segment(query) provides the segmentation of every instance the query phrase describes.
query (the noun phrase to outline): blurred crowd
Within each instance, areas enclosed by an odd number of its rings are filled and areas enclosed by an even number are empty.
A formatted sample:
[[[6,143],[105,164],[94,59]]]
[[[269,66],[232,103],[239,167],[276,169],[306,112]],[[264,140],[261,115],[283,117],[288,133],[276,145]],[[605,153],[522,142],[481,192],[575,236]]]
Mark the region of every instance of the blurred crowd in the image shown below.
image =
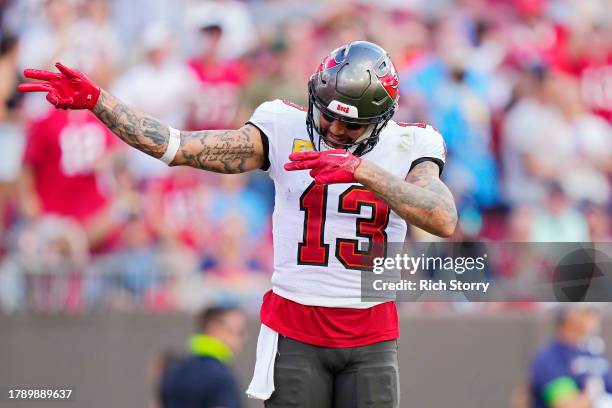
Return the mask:
[[[21,95],[15,90],[25,67],[52,69],[55,60],[83,71],[95,82],[129,104],[181,129],[218,129],[240,127],[261,102],[279,97],[303,105],[307,104],[307,80],[327,52],[351,40],[366,39],[382,45],[392,57],[400,75],[400,104],[395,121],[431,123],[444,135],[449,151],[443,178],[456,198],[461,218],[454,241],[557,242],[610,241],[612,154],[612,13],[607,0],[387,0],[376,1],[214,0],[0,0],[0,309],[10,311],[25,309],[83,311],[101,304],[115,308],[145,307],[151,310],[197,309],[204,303],[229,297],[256,304],[268,282],[272,267],[270,216],[273,208],[273,188],[265,173],[223,176],[185,168],[169,168],[120,142],[88,112],[55,110],[39,95]],[[409,239],[432,239],[415,229]]]

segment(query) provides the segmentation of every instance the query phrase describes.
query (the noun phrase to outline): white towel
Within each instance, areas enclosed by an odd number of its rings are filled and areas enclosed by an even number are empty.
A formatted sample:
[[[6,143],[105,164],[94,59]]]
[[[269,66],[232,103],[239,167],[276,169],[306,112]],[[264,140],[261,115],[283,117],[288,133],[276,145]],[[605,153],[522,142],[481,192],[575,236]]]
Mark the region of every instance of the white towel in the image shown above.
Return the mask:
[[[278,333],[262,323],[257,343],[256,360],[253,377],[246,393],[249,398],[264,400],[269,399],[274,390],[274,368],[278,344]]]

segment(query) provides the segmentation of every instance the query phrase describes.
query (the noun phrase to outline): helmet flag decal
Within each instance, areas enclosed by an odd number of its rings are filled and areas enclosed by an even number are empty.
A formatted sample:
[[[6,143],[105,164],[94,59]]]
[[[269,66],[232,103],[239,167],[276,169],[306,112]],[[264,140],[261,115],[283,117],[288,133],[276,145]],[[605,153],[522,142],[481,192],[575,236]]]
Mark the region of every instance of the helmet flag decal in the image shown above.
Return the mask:
[[[334,67],[339,64],[335,61],[335,59],[329,56],[326,56],[319,66],[316,72],[320,72]]]
[[[380,81],[386,91],[393,100],[398,100],[399,83],[399,79],[396,71],[394,67],[390,63],[390,68],[387,73],[383,76],[379,78]]]
[[[338,113],[338,114],[352,118],[359,118],[358,109],[357,107],[353,106],[334,100],[330,102],[327,108],[331,111]]]

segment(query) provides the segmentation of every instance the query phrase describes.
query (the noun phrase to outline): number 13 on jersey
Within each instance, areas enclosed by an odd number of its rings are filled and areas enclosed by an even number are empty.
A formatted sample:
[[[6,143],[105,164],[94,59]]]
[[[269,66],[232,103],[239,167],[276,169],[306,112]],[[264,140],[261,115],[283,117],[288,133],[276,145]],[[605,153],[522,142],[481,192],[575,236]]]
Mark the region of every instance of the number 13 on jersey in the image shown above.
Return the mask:
[[[361,214],[363,206],[369,206],[373,210],[370,218],[356,218],[356,236],[368,239],[367,249],[359,250],[359,239],[337,238],[335,256],[347,269],[368,270],[372,268],[374,258],[386,256],[387,248],[387,235],[385,231],[389,221],[390,207],[383,201],[364,187],[352,185],[339,196],[338,213]],[[305,212],[303,240],[298,245],[297,264],[305,265],[327,266],[329,261],[329,244],[325,244],[325,224],[327,208],[328,186],[312,182],[300,197],[300,210]]]

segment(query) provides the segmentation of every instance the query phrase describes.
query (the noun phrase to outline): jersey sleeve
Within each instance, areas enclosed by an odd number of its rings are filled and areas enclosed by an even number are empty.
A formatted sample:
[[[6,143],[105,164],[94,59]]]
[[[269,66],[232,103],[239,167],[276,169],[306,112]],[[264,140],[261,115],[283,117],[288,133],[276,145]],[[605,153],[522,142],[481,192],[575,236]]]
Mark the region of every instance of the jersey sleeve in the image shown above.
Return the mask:
[[[276,177],[277,173],[282,171],[282,165],[288,160],[288,156],[291,152],[292,142],[292,137],[298,130],[300,125],[304,127],[305,119],[305,112],[298,106],[287,101],[283,101],[279,99],[262,103],[255,111],[247,123],[251,124],[259,129],[262,134],[262,141],[264,145],[264,154],[267,149],[267,154],[268,162],[264,161],[265,164],[269,163],[268,169],[265,165],[261,168],[267,172],[273,180]]]
[[[425,161],[432,161],[439,166],[441,174],[446,162],[447,148],[442,135],[430,125],[421,125],[417,135],[415,146],[415,158],[411,165],[410,170],[418,164]]]
[[[257,107],[250,119],[246,123],[251,124],[259,129],[262,135],[262,142],[264,146],[264,152],[267,156],[264,160],[264,165],[261,170],[269,172],[277,165],[276,160],[277,155],[276,149],[277,145],[276,141],[271,139],[275,137],[277,110],[275,106],[275,101],[269,101],[263,103]]]

